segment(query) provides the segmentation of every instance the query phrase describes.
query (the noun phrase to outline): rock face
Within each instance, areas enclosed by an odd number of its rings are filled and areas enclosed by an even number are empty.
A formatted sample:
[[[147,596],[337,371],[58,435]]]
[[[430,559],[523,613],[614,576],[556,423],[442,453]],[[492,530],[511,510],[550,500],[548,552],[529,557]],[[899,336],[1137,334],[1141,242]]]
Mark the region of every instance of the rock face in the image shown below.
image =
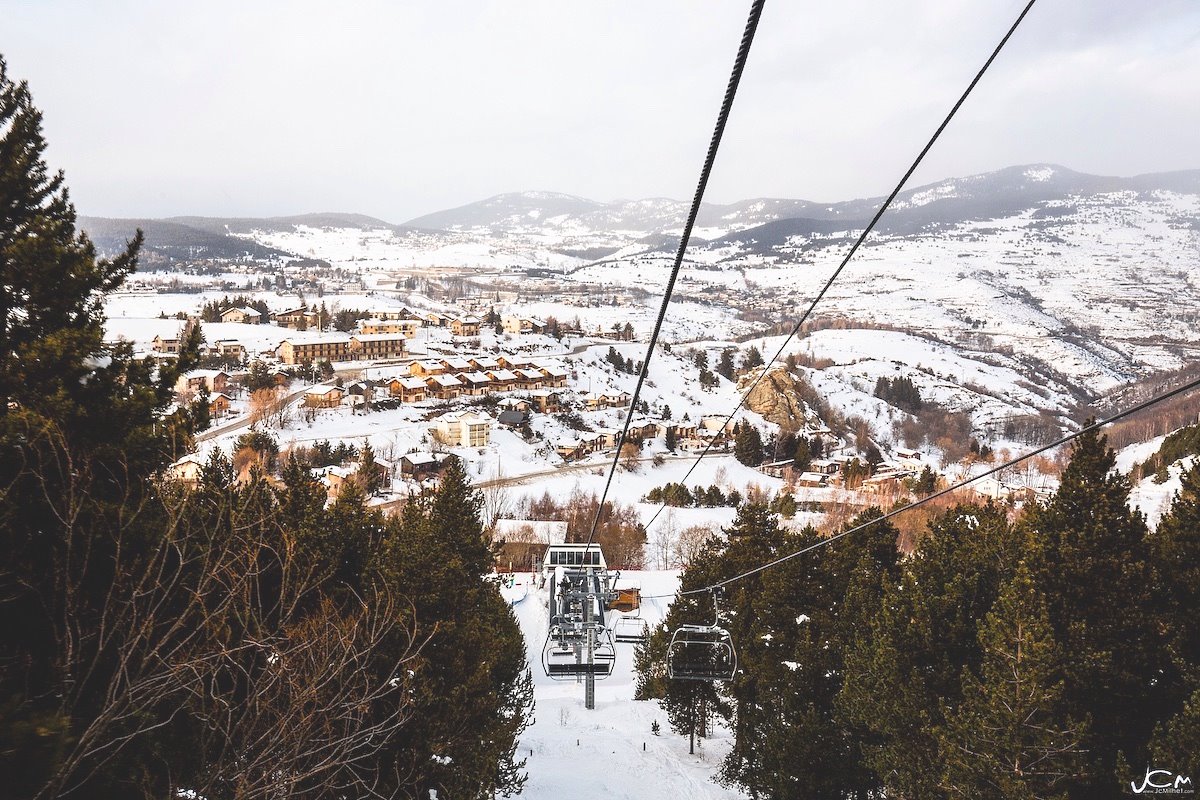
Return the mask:
[[[809,412],[802,398],[801,385],[798,379],[780,366],[772,370],[763,378],[746,399],[746,407],[762,416],[769,421],[779,425],[785,431],[796,431],[804,426]],[[744,390],[759,373],[755,371],[742,376],[739,380],[738,390]]]

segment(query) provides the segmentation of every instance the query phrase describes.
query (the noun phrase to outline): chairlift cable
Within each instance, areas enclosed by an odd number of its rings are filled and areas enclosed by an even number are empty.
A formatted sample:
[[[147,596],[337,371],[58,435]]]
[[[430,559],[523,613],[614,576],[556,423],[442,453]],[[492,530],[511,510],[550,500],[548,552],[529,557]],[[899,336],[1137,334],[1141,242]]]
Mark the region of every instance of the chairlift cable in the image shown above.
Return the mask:
[[[796,323],[777,351],[753,380],[724,421],[720,429],[724,431],[759,383],[766,375],[801,329],[819,303],[870,234],[947,127],[1035,4],[1036,0],[1029,0],[1013,23],[897,184],[878,209],[874,216]],[[685,483],[705,456],[709,453],[716,437],[712,437],[680,482]],[[645,528],[650,528],[666,507],[665,502],[655,513]]]
[[[591,546],[610,489],[649,368],[665,316],[700,207],[732,106],[766,0],[753,0],[749,14],[708,149],[694,196],[665,289],[662,301],[625,419],[605,485],[594,515],[587,540],[587,547]]]

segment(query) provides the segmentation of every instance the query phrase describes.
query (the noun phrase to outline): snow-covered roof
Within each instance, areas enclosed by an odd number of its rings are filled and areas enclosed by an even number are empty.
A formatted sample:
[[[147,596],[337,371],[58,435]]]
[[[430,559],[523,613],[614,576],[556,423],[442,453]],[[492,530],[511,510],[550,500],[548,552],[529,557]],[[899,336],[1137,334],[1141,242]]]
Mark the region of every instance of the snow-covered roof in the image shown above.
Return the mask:
[[[409,390],[422,389],[427,388],[427,384],[424,379],[416,377],[400,377],[392,380],[398,381],[403,388]]]
[[[470,369],[470,364],[466,359],[455,357],[449,357],[442,359],[441,363],[449,369],[465,371]]]
[[[477,356],[470,359],[470,361],[476,365],[477,369],[486,370],[499,368],[499,362],[494,358],[487,356]]]
[[[428,379],[446,387],[462,386],[462,382],[455,376],[444,374],[430,375]]]
[[[534,380],[539,380],[544,377],[540,371],[529,369],[518,369],[517,374],[522,377]]]
[[[505,369],[498,369],[494,370],[489,370],[488,373],[493,380],[498,382],[513,381],[517,380],[517,375],[512,371]]]

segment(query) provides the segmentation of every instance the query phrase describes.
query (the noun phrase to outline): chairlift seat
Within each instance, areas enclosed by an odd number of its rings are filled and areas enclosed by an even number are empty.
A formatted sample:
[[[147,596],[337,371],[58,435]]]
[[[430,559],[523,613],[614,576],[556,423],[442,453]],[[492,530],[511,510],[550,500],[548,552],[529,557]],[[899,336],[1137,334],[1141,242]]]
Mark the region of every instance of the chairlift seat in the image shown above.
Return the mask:
[[[668,648],[667,657],[668,678],[679,680],[731,681],[736,673],[736,655],[730,634],[726,629],[717,626],[683,625],[675,630]]]

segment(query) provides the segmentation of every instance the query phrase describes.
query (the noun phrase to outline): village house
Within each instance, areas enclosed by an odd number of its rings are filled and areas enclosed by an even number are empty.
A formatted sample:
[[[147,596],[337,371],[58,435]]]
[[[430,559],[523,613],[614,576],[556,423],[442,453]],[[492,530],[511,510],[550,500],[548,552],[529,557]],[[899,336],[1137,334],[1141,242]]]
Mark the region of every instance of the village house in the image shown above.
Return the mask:
[[[556,413],[561,410],[561,399],[559,393],[550,389],[535,389],[528,393],[535,409],[541,413]]]
[[[170,479],[193,485],[199,483],[201,472],[204,466],[202,459],[197,454],[190,454],[182,457],[168,466],[165,473],[166,477]]]
[[[178,378],[175,388],[176,392],[197,392],[203,387],[211,394],[225,392],[228,387],[229,375],[223,371],[210,369],[195,369],[183,374]]]
[[[468,360],[458,357],[447,357],[440,360],[445,372],[452,373],[470,371],[472,368]]]
[[[439,440],[451,445],[465,447],[484,447],[489,443],[492,419],[488,416],[471,411],[457,411],[444,414],[436,419],[433,431]]]
[[[423,378],[433,375],[442,374],[446,372],[446,368],[440,361],[430,360],[412,361],[409,366],[410,375]]]
[[[481,371],[495,370],[500,368],[499,362],[495,359],[489,356],[475,356],[468,359],[469,364],[471,369]]]
[[[246,355],[245,347],[237,340],[233,339],[221,339],[214,342],[211,349],[217,355],[226,358],[240,361],[244,359]]]
[[[567,386],[568,372],[564,367],[556,365],[544,365],[538,368],[543,377],[543,386],[549,388],[563,388]]]
[[[513,334],[538,334],[543,332],[546,326],[544,322],[536,319],[511,315],[507,315],[502,318],[501,324],[504,333]]]
[[[841,462],[834,459],[814,459],[810,462],[809,469],[812,472],[822,474],[827,476],[837,474],[841,467]]]
[[[156,335],[152,341],[152,350],[159,353],[177,354],[180,350],[180,340],[178,337],[174,338],[166,338]]]
[[[443,374],[437,374],[426,377],[427,396],[434,399],[445,401],[455,399],[462,392],[463,386],[462,382],[454,376]]]
[[[471,316],[461,318],[457,318],[450,321],[449,326],[452,334],[456,336],[469,337],[478,337],[480,333],[480,328],[481,322],[479,318]]]
[[[491,388],[491,381],[485,373],[468,371],[469,372],[462,372],[455,376],[463,384],[462,393],[471,396],[481,396],[487,394]]]
[[[536,366],[532,359],[523,356],[503,354],[496,357],[501,368],[514,371],[520,369],[531,369]]]
[[[373,309],[368,312],[373,320],[389,321],[410,320],[420,325],[421,321],[415,313],[404,307],[398,308]]]
[[[345,390],[340,387],[314,386],[305,391],[304,404],[309,407],[322,408],[332,408],[340,405],[345,395]]]
[[[209,413],[211,417],[216,418],[224,416],[229,413],[231,406],[232,399],[229,395],[222,393],[218,393],[209,397]]]
[[[829,475],[820,472],[804,471],[799,474],[795,479],[795,484],[800,487],[811,488],[817,488],[827,486]]]
[[[542,388],[544,379],[542,373],[536,369],[516,369],[517,380],[516,387],[525,390],[532,390]]]
[[[415,403],[424,401],[428,395],[428,388],[425,379],[418,377],[395,377],[390,380],[388,384],[389,393],[394,397],[399,397],[403,403]]]
[[[435,327],[447,327],[451,318],[448,315],[436,312],[428,312],[423,318],[428,325]]]
[[[271,320],[280,326],[295,330],[305,329],[318,326],[319,322],[319,312],[309,310],[304,307],[299,307],[271,314]]]
[[[220,321],[228,323],[253,324],[258,324],[261,319],[261,313],[253,308],[245,307],[234,307],[221,312],[220,317]]]
[[[512,371],[505,369],[497,369],[495,370],[489,370],[485,373],[491,381],[493,386],[496,391],[507,391],[512,389],[517,386],[518,380],[518,376]]]
[[[439,475],[449,454],[425,452],[417,452],[402,455],[399,462],[400,473],[404,477],[419,482]]]
[[[497,418],[497,422],[501,425],[510,428],[516,428],[525,424],[529,419],[529,412],[526,410],[519,410],[510,408],[500,409]]]

